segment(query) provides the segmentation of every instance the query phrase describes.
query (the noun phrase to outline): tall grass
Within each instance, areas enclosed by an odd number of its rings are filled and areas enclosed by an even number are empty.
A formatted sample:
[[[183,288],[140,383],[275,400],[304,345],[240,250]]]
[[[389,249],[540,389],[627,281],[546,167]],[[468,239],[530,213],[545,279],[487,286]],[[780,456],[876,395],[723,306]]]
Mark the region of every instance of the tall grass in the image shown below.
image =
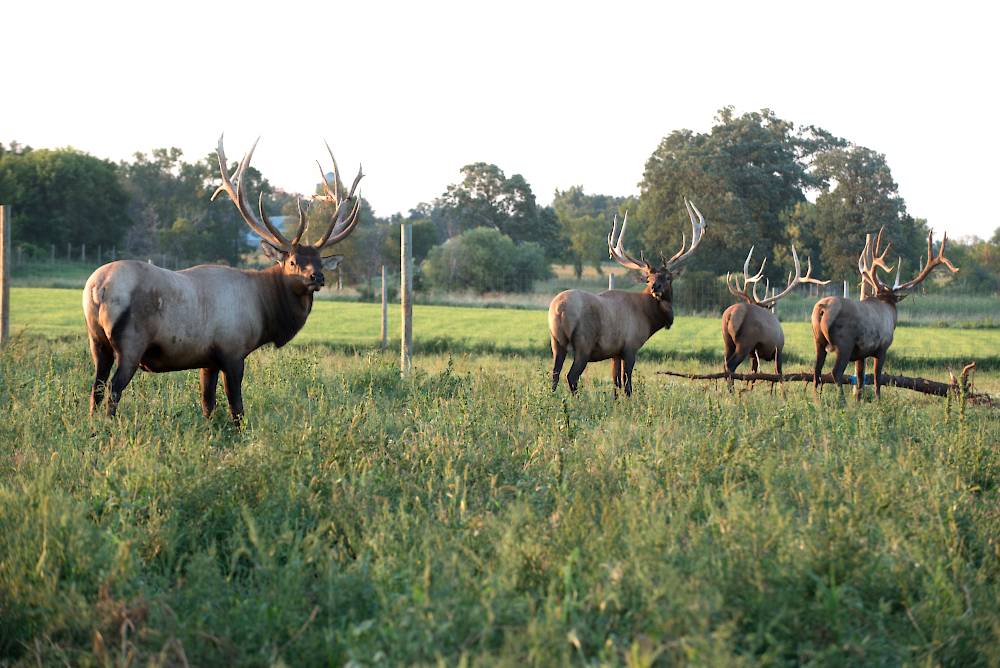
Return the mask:
[[[403,381],[389,358],[304,347],[257,351],[249,358],[245,385],[246,431],[234,432],[223,406],[210,421],[200,416],[196,372],[136,376],[113,419],[87,414],[91,365],[84,344],[23,339],[0,354],[0,665],[514,665],[995,665],[1000,654],[1000,515],[998,508],[1000,420],[988,409],[886,390],[882,401],[840,404],[833,394],[792,389],[729,394],[720,386],[668,382],[640,363],[633,398],[613,401],[603,364],[586,373],[577,398],[548,390],[548,361],[538,357],[418,356],[416,377]],[[677,360],[680,369],[702,370],[698,359]]]

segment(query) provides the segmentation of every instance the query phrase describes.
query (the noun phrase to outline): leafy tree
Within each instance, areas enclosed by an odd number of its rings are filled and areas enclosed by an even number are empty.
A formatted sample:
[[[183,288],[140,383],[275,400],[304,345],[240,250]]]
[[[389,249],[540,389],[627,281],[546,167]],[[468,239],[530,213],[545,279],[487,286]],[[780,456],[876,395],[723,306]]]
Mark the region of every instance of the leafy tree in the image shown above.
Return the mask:
[[[586,195],[583,186],[579,186],[572,186],[566,190],[555,190],[552,206],[556,211],[570,218],[577,218],[590,217],[606,219],[609,227],[613,218],[618,215],[619,207],[630,199],[625,197],[615,197],[604,195]]]
[[[498,166],[481,162],[464,166],[461,170],[464,177],[461,183],[449,185],[446,191],[437,202],[448,225],[447,233],[448,237],[481,227],[495,230],[508,237],[515,243],[536,242],[551,250],[559,249],[560,232],[558,218],[550,213],[540,213],[530,186],[520,174],[507,178]]]
[[[478,228],[463,233],[430,250],[422,265],[424,279],[433,287],[440,289],[475,289],[483,292],[494,291],[529,291],[533,281],[550,276],[551,268],[540,245],[532,242],[515,245],[511,238],[494,229]]]
[[[823,181],[810,170],[816,155],[847,143],[814,126],[796,127],[793,123],[781,119],[768,109],[736,116],[732,106],[719,110],[715,125],[708,135],[681,129],[664,138],[646,163],[641,189],[641,205],[638,218],[644,229],[642,239],[647,255],[670,254],[680,247],[682,234],[690,234],[690,224],[682,199],[687,195],[706,216],[708,226],[700,249],[689,261],[692,269],[710,270],[718,275],[742,265],[750,246],[754,244],[761,255],[771,255],[776,244],[789,245],[781,219],[782,212],[806,201],[804,190],[819,188]],[[769,264],[768,275],[774,282],[783,271]]]
[[[603,216],[598,217],[586,215],[576,218],[572,218],[560,211],[560,221],[564,230],[568,236],[570,243],[567,250],[574,267],[574,271],[577,279],[581,279],[584,266],[593,266],[600,276],[602,272],[601,262],[608,257],[607,236],[609,229]]]
[[[832,190],[827,185],[816,201],[816,214],[815,235],[819,239],[822,260],[831,278],[846,279],[856,275],[858,258],[868,234],[876,235],[884,228],[882,239],[883,249],[887,243],[892,245],[894,254],[904,259],[904,270],[917,263],[917,256],[924,244],[926,229],[906,213],[905,203],[899,194],[884,155],[863,147],[854,146],[847,148],[837,148],[819,156],[816,162],[816,176],[824,182],[833,182],[837,184]]]
[[[132,222],[129,216],[129,196],[119,182],[118,169],[114,163],[68,147],[54,150],[22,148],[15,143],[0,158],[0,198],[12,206],[12,237],[14,241],[45,247],[52,243],[86,244],[96,249],[99,244],[109,246],[119,242]]]

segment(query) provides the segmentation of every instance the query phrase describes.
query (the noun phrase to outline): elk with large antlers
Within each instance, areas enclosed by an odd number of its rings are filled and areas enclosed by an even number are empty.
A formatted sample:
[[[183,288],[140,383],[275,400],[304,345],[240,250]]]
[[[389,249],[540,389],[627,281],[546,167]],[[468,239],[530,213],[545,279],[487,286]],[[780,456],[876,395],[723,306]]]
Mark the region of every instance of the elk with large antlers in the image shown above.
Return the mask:
[[[297,232],[289,241],[267,218],[261,199],[259,219],[247,199],[246,180],[256,142],[230,177],[221,136],[217,147],[222,183],[211,199],[225,190],[249,226],[262,237],[261,248],[277,265],[257,272],[216,265],[202,265],[176,272],[128,259],[102,266],[89,277],[83,293],[83,307],[96,373],[91,395],[91,411],[96,410],[107,396],[107,414],[114,417],[121,394],[137,370],[164,372],[200,368],[201,402],[206,418],[215,410],[218,378],[221,372],[232,418],[238,426],[244,412],[241,386],[246,356],[266,343],[284,346],[303,327],[312,308],[314,293],[324,286],[323,268],[336,268],[344,255],[322,255],[353,232],[359,220],[360,197],[351,203],[362,174],[360,170],[346,198],[342,197],[339,173],[334,159],[335,186],[332,191],[324,176],[327,195],[312,198],[335,203],[335,210],[326,231],[315,244],[299,244],[307,222],[300,206]],[[111,381],[107,383],[113,365],[117,365]]]
[[[621,246],[627,222],[627,215],[619,234],[616,221],[608,238],[610,256],[625,267],[645,272],[645,279],[635,279],[647,285],[641,292],[609,290],[596,295],[582,290],[568,290],[557,295],[550,305],[548,319],[554,362],[552,374],[552,390],[557,390],[561,370],[568,350],[574,350],[574,361],[566,378],[571,392],[575,394],[579,378],[589,362],[613,359],[614,394],[623,387],[627,397],[633,392],[631,378],[637,352],[652,335],[661,329],[670,327],[673,323],[672,284],[686,269],[677,267],[696,250],[703,238],[706,223],[697,208],[684,199],[692,224],[692,246],[685,252],[686,239],[682,240],[681,250],[668,260],[662,257],[663,263],[660,268],[653,267],[640,255],[641,263],[628,255]]]
[[[828,297],[821,300],[814,307],[811,319],[816,351],[815,377],[814,385],[818,385],[828,351],[836,353],[833,374],[842,399],[844,395],[841,378],[849,362],[855,361],[857,384],[854,391],[856,400],[860,400],[860,392],[864,383],[866,357],[874,357],[874,381],[877,398],[880,394],[880,378],[888,348],[892,345],[897,318],[897,303],[908,296],[899,292],[917,285],[925,279],[936,266],[944,263],[953,273],[958,271],[944,255],[947,239],[945,233],[937,258],[932,253],[932,230],[928,233],[927,245],[928,261],[916,278],[904,284],[899,284],[899,264],[894,285],[890,287],[877,276],[876,267],[891,274],[892,268],[886,266],[883,260],[889,246],[879,254],[882,230],[872,251],[870,235],[858,263],[862,279],[862,291],[867,284],[874,293],[864,294],[860,302],[840,297]]]
[[[739,278],[735,289],[730,281],[731,276],[727,273],[727,284],[732,294],[747,301],[729,307],[724,313],[722,319],[722,328],[725,347],[724,369],[732,374],[747,356],[751,355],[751,372],[757,373],[760,359],[768,361],[775,360],[775,374],[782,374],[782,354],[784,343],[784,335],[781,325],[772,310],[776,302],[791,292],[794,288],[803,283],[826,284],[830,282],[811,278],[811,259],[808,260],[807,274],[803,278],[796,251],[793,245],[792,252],[795,269],[795,278],[789,277],[789,283],[784,291],[771,297],[766,296],[768,288],[765,286],[765,299],[758,299],[756,292],[758,283],[763,277],[763,271],[766,259],[762,263],[759,271],[754,277],[749,277],[749,265],[753,251],[753,246],[744,264],[744,285],[739,289]],[[748,287],[752,284],[752,291],[748,292]]]

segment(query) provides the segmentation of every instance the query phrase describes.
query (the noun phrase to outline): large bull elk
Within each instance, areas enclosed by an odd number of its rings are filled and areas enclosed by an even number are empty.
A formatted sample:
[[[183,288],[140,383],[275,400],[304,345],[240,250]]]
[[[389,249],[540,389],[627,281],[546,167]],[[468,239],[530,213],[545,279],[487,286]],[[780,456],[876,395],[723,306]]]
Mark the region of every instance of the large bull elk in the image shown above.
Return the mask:
[[[652,335],[661,329],[670,327],[673,322],[672,283],[684,273],[684,267],[676,268],[693,253],[701,242],[706,227],[704,219],[695,206],[684,199],[692,224],[692,245],[685,253],[686,239],[682,240],[681,250],[668,260],[664,258],[661,268],[654,268],[640,255],[641,263],[625,253],[622,243],[627,223],[627,215],[618,234],[616,220],[608,240],[610,256],[626,268],[645,272],[645,279],[635,279],[647,285],[641,292],[609,290],[596,295],[582,290],[567,290],[556,296],[549,306],[548,320],[554,362],[552,374],[552,390],[557,390],[561,370],[568,350],[574,351],[574,360],[566,379],[571,393],[575,394],[579,378],[589,362],[613,359],[614,394],[623,387],[627,397],[633,392],[631,378],[637,352]]]
[[[811,277],[811,259],[808,260],[807,276],[802,277],[800,265],[794,245],[792,251],[795,270],[794,280],[790,275],[788,285],[784,291],[771,297],[766,296],[768,287],[765,287],[765,299],[759,299],[756,293],[757,285],[762,278],[766,257],[762,263],[759,272],[753,277],[749,277],[749,265],[753,251],[753,246],[744,264],[744,284],[740,289],[738,276],[735,289],[730,281],[731,275],[727,273],[727,284],[732,294],[747,301],[729,307],[724,313],[722,319],[722,329],[725,348],[724,368],[728,372],[733,373],[747,356],[751,356],[751,372],[757,373],[760,360],[775,361],[775,372],[780,375],[782,371],[782,354],[784,343],[783,329],[772,310],[776,302],[790,293],[794,288],[803,283],[826,284],[830,281],[820,281]],[[751,284],[752,290],[747,292]]]
[[[860,392],[864,383],[866,357],[874,357],[874,381],[877,398],[880,394],[880,377],[888,348],[892,345],[897,318],[897,303],[908,296],[900,292],[921,283],[937,265],[944,264],[954,273],[958,271],[944,255],[947,239],[945,234],[937,257],[932,256],[932,229],[927,238],[928,261],[916,278],[904,284],[899,284],[899,262],[895,284],[891,288],[878,277],[876,267],[891,274],[892,268],[886,266],[883,259],[889,247],[879,253],[882,231],[880,231],[874,249],[870,249],[871,240],[869,236],[858,263],[863,288],[866,283],[874,293],[863,295],[861,302],[839,297],[828,297],[821,300],[814,307],[811,319],[816,351],[816,360],[813,384],[817,386],[828,351],[836,353],[833,376],[843,399],[842,376],[849,362],[855,361],[857,384],[854,391],[856,400],[860,400]]]
[[[211,199],[225,190],[253,231],[262,237],[261,248],[277,264],[265,270],[242,270],[218,265],[202,265],[176,272],[128,259],[102,266],[89,277],[83,293],[83,307],[96,374],[91,395],[91,412],[99,407],[107,395],[107,415],[114,416],[122,393],[137,370],[164,372],[200,368],[201,403],[206,418],[215,410],[218,378],[221,372],[232,419],[238,426],[244,412],[241,387],[246,356],[267,343],[284,346],[302,329],[312,308],[314,293],[324,286],[323,268],[335,268],[344,256],[323,254],[352,233],[358,223],[360,197],[350,204],[362,175],[360,170],[346,198],[342,197],[339,173],[334,159],[335,184],[332,191],[324,176],[327,195],[313,198],[335,203],[335,211],[322,237],[314,244],[299,244],[307,223],[300,206],[298,228],[290,241],[268,219],[261,201],[259,219],[247,199],[246,179],[256,142],[232,175],[228,176],[222,136],[216,148],[223,182]],[[114,364],[116,368],[110,384],[106,384]]]

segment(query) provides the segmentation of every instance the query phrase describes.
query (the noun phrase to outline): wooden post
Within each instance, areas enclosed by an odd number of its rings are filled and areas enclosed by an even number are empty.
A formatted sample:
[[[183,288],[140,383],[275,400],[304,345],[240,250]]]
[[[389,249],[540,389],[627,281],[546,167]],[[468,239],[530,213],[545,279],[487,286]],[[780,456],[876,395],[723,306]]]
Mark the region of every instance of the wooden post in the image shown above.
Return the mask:
[[[17,248],[18,254],[17,266],[21,266],[22,262],[22,246],[19,244]]]
[[[382,278],[381,287],[382,307],[381,332],[381,349],[386,350],[388,343],[387,318],[387,297],[386,268],[383,264],[382,269]]]
[[[848,280],[844,280],[844,295],[843,295],[845,299],[850,299],[849,282]]]
[[[401,375],[405,378],[410,377],[412,370],[412,251],[411,245],[412,241],[412,224],[404,223],[401,227],[401,307],[402,323],[401,346]]]
[[[84,242],[81,247],[81,264],[85,263],[85,251],[86,247]]]
[[[1,205],[0,210],[0,285],[0,324],[0,348],[5,347],[9,340],[10,298],[11,229],[11,205]]]
[[[343,280],[342,265],[338,263],[338,292],[342,292],[343,288]]]
[[[614,273],[609,273],[608,288],[608,290],[613,290],[614,288]]]

